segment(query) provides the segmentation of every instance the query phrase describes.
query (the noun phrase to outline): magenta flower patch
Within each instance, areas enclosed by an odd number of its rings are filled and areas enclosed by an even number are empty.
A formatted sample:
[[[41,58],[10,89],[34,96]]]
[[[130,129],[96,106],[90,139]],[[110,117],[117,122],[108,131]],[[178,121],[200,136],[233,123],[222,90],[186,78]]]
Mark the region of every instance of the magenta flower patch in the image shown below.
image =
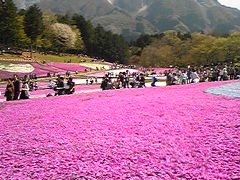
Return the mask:
[[[76,71],[84,71],[86,69],[90,69],[92,68],[88,68],[84,66],[82,66],[76,63],[62,63],[50,62],[46,64],[49,65],[49,66],[61,69],[67,71],[75,72]]]
[[[230,98],[204,93],[205,89],[227,83],[225,82],[217,82],[215,83],[205,83],[180,86],[163,87],[139,89],[128,89],[70,96],[65,96],[0,103],[0,179],[129,179],[240,179],[240,165],[239,161],[240,155],[240,98]]]

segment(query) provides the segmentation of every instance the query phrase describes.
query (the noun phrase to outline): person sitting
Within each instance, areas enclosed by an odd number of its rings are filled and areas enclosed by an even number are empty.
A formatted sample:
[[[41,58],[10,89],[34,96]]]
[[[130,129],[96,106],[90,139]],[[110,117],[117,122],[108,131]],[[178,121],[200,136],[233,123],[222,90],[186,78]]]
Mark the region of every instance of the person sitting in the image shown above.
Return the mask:
[[[73,87],[75,87],[75,83],[74,83],[72,78],[70,77],[67,82],[67,87],[69,87],[65,89],[65,94],[73,94],[75,92],[75,88]]]
[[[93,78],[90,78],[90,84],[92,85],[94,81]]]
[[[146,87],[145,82],[145,78],[143,74],[141,72],[139,79],[139,88]]]
[[[136,77],[133,77],[133,79],[131,83],[130,81],[131,88],[136,88],[137,84]]]
[[[172,85],[178,85],[179,83],[179,79],[176,73],[173,73],[172,81]]]
[[[38,90],[38,82],[36,80],[34,83],[33,81],[33,86],[35,91]]]
[[[52,80],[49,80],[48,87],[50,89],[54,89],[56,86],[56,82]]]
[[[64,95],[64,79],[65,78],[62,77],[58,78],[57,87],[55,89],[56,91],[55,96],[58,95]]]
[[[173,76],[171,72],[169,72],[168,74],[167,72],[166,78],[166,82],[167,86],[170,85],[172,85],[173,80]]]
[[[101,85],[101,89],[103,90],[107,90],[108,82],[109,81],[107,77],[105,78],[103,78]]]

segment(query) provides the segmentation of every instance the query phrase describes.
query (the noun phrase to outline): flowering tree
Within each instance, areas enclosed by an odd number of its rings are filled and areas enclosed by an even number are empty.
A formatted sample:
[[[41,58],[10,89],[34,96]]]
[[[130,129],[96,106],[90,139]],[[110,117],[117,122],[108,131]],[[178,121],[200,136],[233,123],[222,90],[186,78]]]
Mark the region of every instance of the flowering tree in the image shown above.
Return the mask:
[[[70,26],[66,24],[58,23],[54,23],[52,26],[52,28],[54,36],[54,45],[59,48],[62,49],[70,49],[75,47],[77,40],[78,37],[76,32],[74,32]]]

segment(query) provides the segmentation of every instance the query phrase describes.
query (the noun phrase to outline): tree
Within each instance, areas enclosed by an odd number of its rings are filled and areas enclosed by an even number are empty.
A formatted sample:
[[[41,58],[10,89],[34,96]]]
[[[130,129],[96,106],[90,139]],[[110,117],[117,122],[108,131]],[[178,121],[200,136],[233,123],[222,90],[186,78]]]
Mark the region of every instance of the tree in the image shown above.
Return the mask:
[[[27,48],[30,43],[30,40],[27,36],[24,30],[24,17],[22,16],[18,16],[17,18],[20,29],[19,28],[18,35],[19,39],[17,43],[17,45],[18,47]]]
[[[75,15],[74,14],[73,19],[75,22],[76,27],[80,30],[81,34],[82,37],[86,48],[86,52],[91,55],[93,55],[95,52],[95,38],[96,40],[95,33],[95,29],[92,24],[88,21],[86,21],[84,17],[79,15]]]
[[[16,46],[19,39],[18,32],[20,28],[19,25],[17,17],[17,9],[12,0],[7,0],[4,4],[2,0],[0,3],[0,44],[2,44],[4,46]]]
[[[24,22],[25,31],[27,35],[31,40],[31,58],[32,56],[32,47],[36,42],[38,36],[42,34],[44,28],[43,27],[43,22],[42,13],[38,6],[36,5],[32,5],[34,6],[30,6],[28,10],[26,12]]]
[[[76,47],[78,40],[80,31],[74,32],[73,30],[70,26],[66,24],[56,23],[52,25],[52,29],[54,34],[54,45],[59,49],[63,50],[68,49],[72,49]]]
[[[95,55],[96,55],[105,59],[111,62],[125,63],[129,53],[128,50],[128,45],[125,41],[122,36],[115,34],[114,34],[109,31],[105,31],[100,25],[96,27],[95,32],[95,38],[96,36],[95,43]]]
[[[44,11],[42,15],[44,29],[42,35],[41,34],[41,39],[40,44],[37,45],[40,47],[41,47],[41,49],[45,51],[48,50],[53,50],[54,34],[52,30],[52,25],[55,23],[57,23],[57,18],[53,13],[48,11]]]
[[[67,14],[68,15],[56,15],[57,19],[58,22],[63,24],[72,25],[74,24],[74,19],[73,21],[72,17]]]
[[[233,62],[235,63],[240,61],[240,33],[238,32],[234,32],[236,33],[232,33],[227,39],[226,37],[226,41],[224,45],[223,44],[225,55],[225,61],[229,62]]]
[[[142,35],[134,42],[133,43],[134,45],[138,47],[143,48],[151,44],[154,40],[154,38],[150,35]]]

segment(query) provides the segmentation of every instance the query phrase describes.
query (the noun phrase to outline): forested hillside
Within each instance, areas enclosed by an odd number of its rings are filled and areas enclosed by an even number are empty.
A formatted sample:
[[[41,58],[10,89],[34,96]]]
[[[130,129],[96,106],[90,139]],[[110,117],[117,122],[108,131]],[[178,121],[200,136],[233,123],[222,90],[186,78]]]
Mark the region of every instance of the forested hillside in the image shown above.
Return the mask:
[[[60,15],[51,13],[47,11],[43,11],[36,5],[31,6],[25,10],[18,11],[12,0],[8,0],[4,3],[1,3],[0,10],[0,47],[2,51],[10,48],[24,50],[33,50],[41,52],[53,52],[57,54],[64,52],[75,54],[85,54],[91,56],[102,58],[110,62],[115,62],[127,64],[133,64],[148,67],[186,66],[190,64],[205,65],[213,63],[220,63],[231,62],[236,63],[240,62],[240,33],[236,32],[228,34],[219,32],[209,33],[185,33],[178,31],[170,30],[152,35],[142,35],[134,41],[128,42],[120,35],[107,31],[100,25],[95,27],[91,22],[87,20],[82,16],[77,14],[71,15]]]
[[[0,5],[0,43],[2,47],[28,48],[32,47],[36,50],[43,51],[66,52],[71,53],[82,53],[103,58],[111,62],[117,62],[124,63],[128,56],[128,44],[121,36],[105,30],[100,26],[95,27],[83,17],[79,15],[70,16],[64,15],[56,15],[45,11],[43,12],[38,6],[34,5],[25,10],[22,10],[18,12],[16,7],[12,0],[8,0]]]
[[[226,33],[240,30],[240,11],[236,9],[230,8],[223,6],[216,0],[89,0],[33,0],[32,3],[38,2],[41,9],[51,11],[58,14],[78,14],[84,16],[86,19],[91,21],[94,25],[101,24],[106,29],[118,34],[122,34],[126,39],[134,39],[143,33],[148,34],[153,34],[160,33],[167,30],[174,30],[184,32],[207,32],[220,31]],[[15,0],[19,3],[24,1],[27,6],[31,1],[23,0]]]

